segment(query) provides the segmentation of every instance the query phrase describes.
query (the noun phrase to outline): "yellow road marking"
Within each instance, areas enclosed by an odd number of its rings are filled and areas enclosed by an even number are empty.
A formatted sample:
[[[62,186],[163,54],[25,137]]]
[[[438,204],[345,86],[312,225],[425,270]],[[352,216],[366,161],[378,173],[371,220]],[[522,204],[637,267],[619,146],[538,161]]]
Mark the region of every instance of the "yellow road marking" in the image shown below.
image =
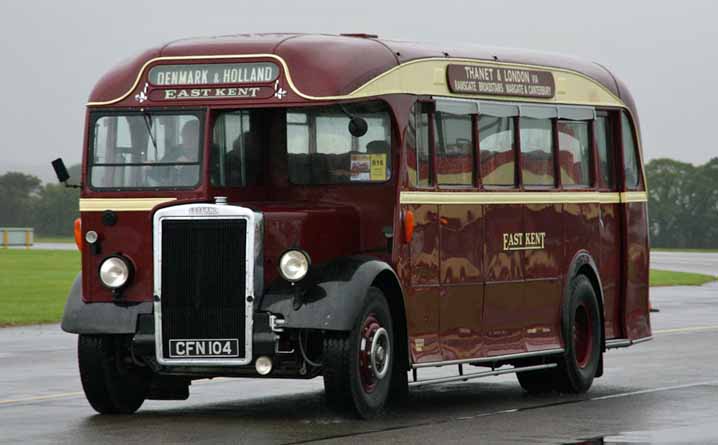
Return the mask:
[[[653,331],[654,334],[666,334],[673,333],[692,332],[712,330],[718,330],[718,324],[713,326],[698,326],[694,327],[678,328],[658,330]]]
[[[39,396],[27,397],[23,398],[13,399],[0,400],[0,405],[6,404],[27,402],[31,401],[35,401],[53,399],[71,397],[75,397],[83,395],[83,392],[69,392],[67,393],[62,393]]]

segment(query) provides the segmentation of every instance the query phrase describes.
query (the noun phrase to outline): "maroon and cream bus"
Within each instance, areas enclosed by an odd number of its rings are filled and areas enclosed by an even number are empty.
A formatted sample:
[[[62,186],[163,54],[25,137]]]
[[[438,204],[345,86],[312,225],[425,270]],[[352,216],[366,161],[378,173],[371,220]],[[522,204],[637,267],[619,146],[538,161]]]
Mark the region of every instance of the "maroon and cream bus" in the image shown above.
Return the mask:
[[[476,47],[447,47],[383,40],[367,34],[327,35],[264,34],[180,40],[153,48],[108,72],[94,87],[87,107],[79,220],[75,234],[82,253],[82,270],[69,293],[62,328],[77,335],[81,381],[90,404],[100,413],[134,413],[146,399],[187,399],[191,380],[215,377],[313,378],[323,376],[328,403],[370,418],[380,412],[390,397],[406,395],[407,387],[515,372],[525,391],[584,393],[603,372],[604,352],[650,339],[646,189],[636,108],[627,87],[602,65],[554,55]],[[427,377],[423,368],[455,365],[456,376]],[[61,180],[68,179],[60,160],[55,163]]]

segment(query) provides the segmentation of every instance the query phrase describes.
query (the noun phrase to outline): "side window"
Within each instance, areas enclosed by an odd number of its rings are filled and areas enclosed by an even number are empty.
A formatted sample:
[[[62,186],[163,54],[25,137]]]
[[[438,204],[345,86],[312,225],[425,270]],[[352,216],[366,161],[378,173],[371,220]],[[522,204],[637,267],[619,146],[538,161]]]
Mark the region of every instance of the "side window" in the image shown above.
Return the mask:
[[[613,135],[612,130],[608,116],[598,116],[595,122],[596,134],[596,142],[598,153],[599,170],[601,178],[601,182],[603,186],[611,189],[615,189],[615,172]]]
[[[552,121],[549,119],[539,119],[527,117],[521,117],[520,125],[521,164],[523,184],[530,186],[553,186],[555,182],[554,177],[554,165]]]
[[[626,187],[626,189],[638,189],[640,184],[640,179],[638,167],[638,162],[636,154],[636,145],[634,140],[632,126],[625,112],[621,114],[622,141]]]
[[[444,185],[473,185],[474,157],[472,130],[472,119],[470,114],[456,114],[444,112],[435,112],[435,141],[437,164],[437,183]]]
[[[215,186],[244,186],[257,184],[261,180],[260,175],[262,171],[261,164],[261,147],[267,143],[262,138],[259,129],[251,125],[251,111],[243,110],[239,111],[224,113],[218,116],[215,122],[212,134],[211,156],[210,160],[211,172],[211,183]]]
[[[590,163],[590,147],[588,127],[588,121],[569,121],[559,120],[558,125],[559,147],[559,162],[561,173],[561,178],[563,186],[591,186]]]
[[[478,121],[479,131],[480,162],[482,183],[489,186],[515,186],[514,116],[518,115],[518,108],[514,106],[497,105],[480,103],[480,116]]]
[[[408,159],[411,179],[411,167],[413,162],[415,171],[414,175],[415,179],[414,184],[421,187],[427,187],[432,185],[432,165],[429,134],[429,114],[422,110],[422,106],[417,106],[415,114],[416,136],[416,150],[414,154],[414,159]]]

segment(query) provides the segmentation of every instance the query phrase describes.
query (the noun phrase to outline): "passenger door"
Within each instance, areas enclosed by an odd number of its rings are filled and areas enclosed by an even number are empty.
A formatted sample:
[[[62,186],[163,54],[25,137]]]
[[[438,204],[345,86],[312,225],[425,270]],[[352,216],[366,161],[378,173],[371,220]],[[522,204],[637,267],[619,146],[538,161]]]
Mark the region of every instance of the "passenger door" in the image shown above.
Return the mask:
[[[605,333],[606,339],[620,338],[624,336],[622,327],[623,323],[621,315],[621,272],[623,263],[622,246],[622,219],[617,176],[618,162],[618,149],[620,145],[620,138],[617,143],[616,122],[608,112],[599,111],[594,125],[598,167],[598,184],[601,195],[599,219],[600,257],[598,266],[604,297]]]
[[[430,199],[405,199],[402,205],[404,224],[409,220],[413,221],[413,232],[409,241],[410,271],[411,282],[407,294],[408,326],[411,355],[415,363],[441,361],[442,357],[439,333],[440,296],[439,275],[439,205]],[[431,136],[433,132],[430,120],[431,104],[418,103],[410,119],[407,142],[407,168],[409,185],[413,192],[430,191],[434,190],[433,157],[430,148]]]

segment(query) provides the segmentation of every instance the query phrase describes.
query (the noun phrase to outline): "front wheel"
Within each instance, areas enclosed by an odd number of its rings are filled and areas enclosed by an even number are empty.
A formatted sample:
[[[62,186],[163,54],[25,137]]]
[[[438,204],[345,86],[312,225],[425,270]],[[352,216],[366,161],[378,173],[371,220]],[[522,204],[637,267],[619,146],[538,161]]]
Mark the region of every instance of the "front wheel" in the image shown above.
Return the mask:
[[[363,309],[357,319],[351,332],[347,333],[327,333],[324,339],[324,359],[323,372],[325,391],[328,402],[336,408],[351,408],[361,417],[366,419],[375,417],[381,413],[386,403],[391,386],[395,346],[392,322],[388,304],[381,290],[371,287],[368,292]]]
[[[78,342],[78,361],[82,385],[87,399],[91,406],[98,412],[102,414],[132,414],[141,406],[145,399],[151,378],[149,371],[135,366],[122,363],[121,344],[121,337],[114,335],[79,335]]]

